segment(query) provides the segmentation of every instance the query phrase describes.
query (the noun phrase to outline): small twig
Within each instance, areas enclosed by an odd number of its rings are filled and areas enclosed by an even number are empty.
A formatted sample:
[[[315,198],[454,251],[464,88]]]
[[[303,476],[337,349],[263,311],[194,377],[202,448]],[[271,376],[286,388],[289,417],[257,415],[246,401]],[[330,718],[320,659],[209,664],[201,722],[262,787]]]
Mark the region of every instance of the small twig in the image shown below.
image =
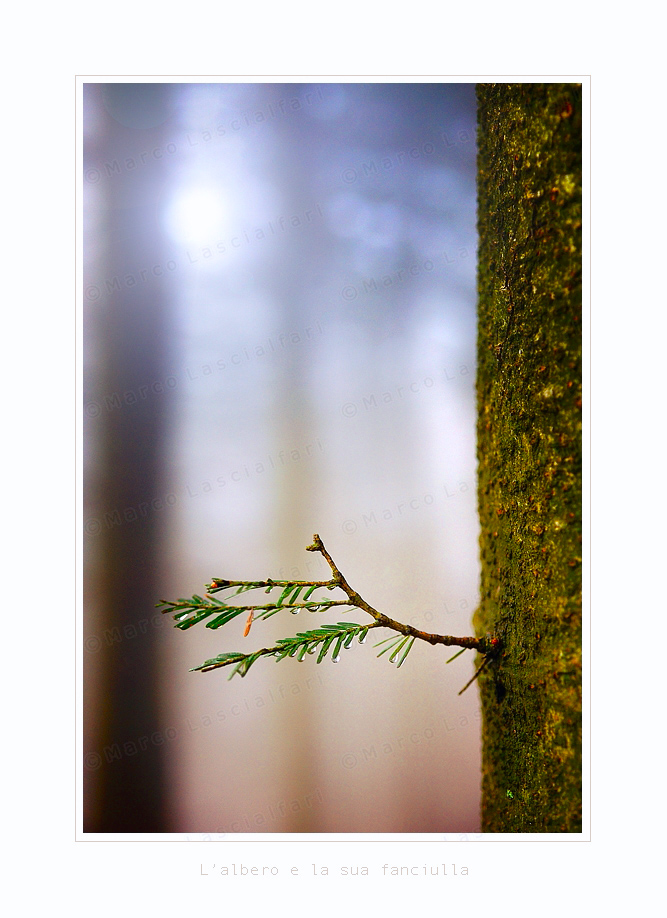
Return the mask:
[[[485,656],[481,666],[459,694],[467,689],[499,649],[499,639],[488,635],[481,637],[458,637],[425,632],[395,620],[373,608],[349,584],[325,547],[319,535],[315,534],[307,550],[320,553],[332,570],[331,580],[299,581],[285,580],[241,581],[213,578],[207,586],[206,600],[195,593],[191,599],[163,600],[157,605],[166,607],[161,611],[173,614],[178,628],[185,630],[207,619],[206,627],[218,629],[244,612],[248,614],[243,635],[247,637],[255,620],[264,620],[283,610],[297,613],[302,610],[318,612],[334,607],[359,608],[375,620],[369,625],[348,624],[325,625],[313,631],[300,632],[292,638],[281,639],[276,645],[246,654],[235,652],[221,654],[197,667],[196,672],[234,665],[232,676],[238,672],[243,677],[258,658],[275,655],[278,660],[297,654],[299,662],[321,645],[317,663],[323,660],[330,648],[334,647],[333,662],[338,662],[341,647],[347,648],[356,633],[363,644],[368,630],[384,626],[397,634],[378,645],[388,644],[378,657],[391,650],[389,660],[401,667],[416,639],[435,645],[457,646],[463,649],[449,659],[448,663],[469,648]],[[212,593],[237,588],[232,598],[253,590],[262,589],[269,593],[276,588],[283,589],[277,601],[264,604],[229,604],[214,597]],[[346,595],[346,599],[309,599],[317,589],[333,590],[337,588]],[[298,600],[305,589],[303,599]]]
[[[425,641],[433,645],[440,644],[447,646],[459,646],[465,649],[473,649],[484,654],[489,653],[492,648],[487,638],[463,637],[455,637],[448,635],[433,634],[421,631],[411,626],[396,621],[373,608],[355,591],[351,588],[326,549],[319,535],[315,534],[313,538],[313,542],[306,550],[320,552],[332,569],[333,579],[340,588],[346,593],[351,604],[363,610],[373,617],[378,624],[389,628],[400,633]]]
[[[320,581],[304,581],[276,580],[268,579],[264,581],[256,581],[256,582],[228,580],[221,578],[213,578],[206,588],[212,593],[217,592],[234,587],[248,587],[251,582],[253,589],[272,587],[286,587],[293,583],[301,582],[305,585],[316,587],[325,587],[330,588],[336,585],[334,580]]]
[[[280,605],[273,603],[252,606],[255,611],[289,609],[302,609],[300,608],[311,609],[315,604],[322,608],[326,608],[338,606],[350,606],[349,600],[330,600],[324,599],[317,601],[286,603]],[[246,607],[235,607],[230,605],[226,608],[248,608]]]
[[[492,658],[492,654],[487,654],[484,658],[481,664],[476,671],[470,680],[466,684],[457,694],[460,695],[474,682]]]
[[[283,639],[273,646],[261,649],[250,654],[236,653],[225,653],[189,670],[193,672],[207,672],[216,669],[236,664],[246,666],[246,670],[240,674],[244,676],[250,667],[259,657],[272,656],[291,656],[297,648],[302,647],[304,657],[308,647],[320,644],[325,644],[320,653],[320,657],[317,662],[324,658],[329,648],[336,642],[338,651],[346,635],[363,634],[378,626],[374,623],[363,625],[352,623],[348,626],[344,623],[333,626],[325,626],[315,632],[297,634],[294,638]]]

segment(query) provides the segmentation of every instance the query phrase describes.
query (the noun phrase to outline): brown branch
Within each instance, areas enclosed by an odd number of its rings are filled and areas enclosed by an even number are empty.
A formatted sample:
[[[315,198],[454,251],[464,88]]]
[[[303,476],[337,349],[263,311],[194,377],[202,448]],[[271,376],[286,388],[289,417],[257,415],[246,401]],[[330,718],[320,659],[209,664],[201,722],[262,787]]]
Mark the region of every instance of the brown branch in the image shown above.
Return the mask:
[[[411,626],[395,621],[372,607],[350,586],[336,565],[323,543],[319,535],[315,534],[311,545],[307,546],[307,550],[321,553],[331,568],[334,582],[347,594],[350,604],[363,610],[373,617],[377,623],[407,636],[411,636],[434,645],[441,644],[448,646],[458,646],[468,649],[472,649],[486,655],[490,653],[494,648],[493,642],[486,638],[464,637],[455,637],[448,635],[433,634],[421,631]]]
[[[466,684],[457,694],[460,695],[474,682],[492,658],[491,654],[485,656],[481,664],[476,671],[470,680]]]

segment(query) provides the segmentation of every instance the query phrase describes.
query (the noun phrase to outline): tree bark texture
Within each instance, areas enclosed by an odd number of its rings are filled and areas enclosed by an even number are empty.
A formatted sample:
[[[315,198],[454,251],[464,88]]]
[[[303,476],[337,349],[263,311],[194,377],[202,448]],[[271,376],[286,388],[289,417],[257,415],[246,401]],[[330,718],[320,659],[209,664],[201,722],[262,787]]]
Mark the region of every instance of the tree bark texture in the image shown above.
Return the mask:
[[[581,86],[577,84],[523,84],[479,84],[478,89],[478,490],[480,520],[481,600],[475,619],[477,633],[500,637],[500,651],[479,678],[483,716],[482,831],[487,832],[581,832],[581,564],[582,506],[581,157]]]

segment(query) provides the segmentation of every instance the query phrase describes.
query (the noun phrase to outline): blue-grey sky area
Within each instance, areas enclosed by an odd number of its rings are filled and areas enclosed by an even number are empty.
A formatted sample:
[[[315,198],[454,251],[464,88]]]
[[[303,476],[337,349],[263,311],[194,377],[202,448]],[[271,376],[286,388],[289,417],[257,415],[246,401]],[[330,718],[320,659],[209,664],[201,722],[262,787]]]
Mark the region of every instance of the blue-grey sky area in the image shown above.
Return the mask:
[[[84,388],[85,448],[84,798],[87,831],[181,833],[231,838],[237,833],[408,833],[457,837],[479,830],[480,724],[476,689],[456,695],[474,671],[471,653],[446,666],[447,650],[417,643],[399,671],[367,643],[344,652],[339,663],[258,661],[246,679],[187,671],[223,650],[250,650],[325,621],[308,613],[256,623],[247,639],[238,620],[221,630],[176,631],[152,607],[160,599],[201,593],[211,577],[322,579],[328,571],[306,548],[317,531],[349,581],[375,608],[427,631],[471,635],[478,579],[475,467],[475,100],[473,84],[88,84],[84,86]]]

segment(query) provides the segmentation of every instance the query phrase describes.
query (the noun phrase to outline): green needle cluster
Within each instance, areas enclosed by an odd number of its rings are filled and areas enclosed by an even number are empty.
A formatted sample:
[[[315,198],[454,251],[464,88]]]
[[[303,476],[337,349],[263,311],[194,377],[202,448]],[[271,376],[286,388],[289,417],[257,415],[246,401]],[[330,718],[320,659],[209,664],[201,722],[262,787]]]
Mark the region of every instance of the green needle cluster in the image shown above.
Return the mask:
[[[244,636],[248,635],[254,621],[265,620],[281,611],[318,613],[340,606],[345,612],[355,607],[372,617],[373,621],[367,624],[339,622],[281,639],[273,646],[262,648],[251,653],[233,652],[222,653],[191,670],[205,672],[227,666],[233,666],[230,678],[237,674],[244,676],[260,657],[272,657],[279,661],[292,657],[302,663],[307,656],[317,654],[316,663],[321,663],[330,651],[332,662],[337,664],[342,650],[350,647],[355,637],[363,644],[369,629],[385,626],[396,633],[374,646],[386,645],[378,657],[390,651],[389,661],[400,667],[405,661],[417,638],[432,644],[454,645],[479,651],[487,662],[497,641],[490,638],[456,637],[426,633],[392,619],[373,608],[350,586],[335,564],[318,535],[306,550],[320,552],[331,568],[332,579],[319,581],[266,580],[262,581],[236,581],[215,577],[206,586],[207,592],[203,597],[197,594],[172,601],[163,600],[156,606],[174,617],[175,627],[184,631],[205,620],[207,628],[218,629],[244,613],[247,617]],[[257,604],[230,602],[241,594],[262,589],[265,594],[273,594],[273,601]],[[344,598],[330,599],[317,592],[336,590],[344,594]],[[225,594],[223,599],[216,594]]]

